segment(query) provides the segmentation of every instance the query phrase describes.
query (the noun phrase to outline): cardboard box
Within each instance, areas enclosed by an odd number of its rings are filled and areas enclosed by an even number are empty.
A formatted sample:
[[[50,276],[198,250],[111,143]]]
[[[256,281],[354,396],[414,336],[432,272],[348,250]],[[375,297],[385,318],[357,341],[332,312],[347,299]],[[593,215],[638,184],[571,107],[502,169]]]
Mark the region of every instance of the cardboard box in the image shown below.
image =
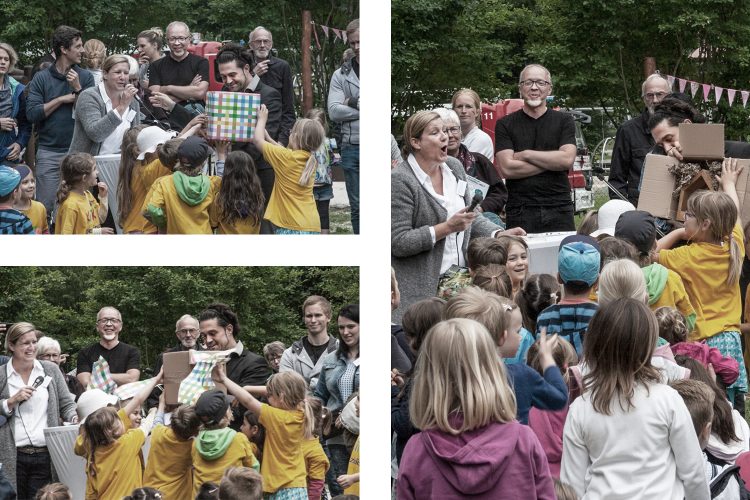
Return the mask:
[[[677,220],[684,221],[687,208],[687,200],[696,192],[706,190],[714,191],[713,184],[713,180],[707,170],[702,170],[693,177],[687,185],[682,188],[678,199],[677,212],[676,216]]]
[[[671,157],[660,155],[648,154],[645,159],[642,177],[642,185],[637,210],[644,210],[659,218],[675,220],[684,220],[684,210],[682,214],[682,219],[678,218],[678,200],[671,196],[676,187],[676,181],[674,177],[668,170],[669,166],[674,164],[678,161]],[[740,217],[743,222],[750,222],[750,159],[739,159],[737,164],[744,167],[737,181],[736,188],[740,205]]]
[[[679,123],[679,141],[682,149],[681,153],[684,161],[720,160],[724,158],[724,124],[711,124]]]
[[[234,142],[248,142],[252,141],[261,102],[259,94],[240,92],[208,92],[206,100],[206,113],[208,117],[207,130],[207,138],[217,140],[226,140]]]
[[[556,276],[558,270],[557,266],[558,262],[559,245],[564,238],[576,232],[573,231],[569,232],[536,233],[528,234],[525,238],[529,248],[529,274],[544,273]]]
[[[189,351],[180,351],[178,352],[168,352],[163,354],[163,367],[164,371],[163,380],[166,404],[178,404],[178,394],[180,383],[189,375],[195,365],[190,363],[190,355]],[[226,391],[224,384],[216,384],[217,388]]]

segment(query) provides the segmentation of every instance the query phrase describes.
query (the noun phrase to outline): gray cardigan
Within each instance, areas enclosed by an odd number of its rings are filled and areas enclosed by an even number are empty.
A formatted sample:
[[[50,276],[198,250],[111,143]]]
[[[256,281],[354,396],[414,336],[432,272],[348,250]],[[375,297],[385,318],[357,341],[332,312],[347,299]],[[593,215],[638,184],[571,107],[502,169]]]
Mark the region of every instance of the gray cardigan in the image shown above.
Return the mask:
[[[433,245],[429,228],[447,220],[447,212],[422,186],[407,161],[403,161],[391,171],[391,262],[396,274],[401,295],[400,307],[392,313],[392,321],[399,322],[404,311],[413,303],[436,294],[445,243],[445,239],[441,239]],[[469,240],[474,237],[489,237],[493,231],[503,229],[484,217],[477,217],[470,227],[466,229],[463,240],[462,251],[465,256]],[[445,162],[459,180],[466,180],[466,175],[462,165],[458,160],[450,157]],[[467,205],[472,201],[468,185],[464,198]]]
[[[48,361],[40,361],[46,375],[52,377],[52,381],[47,388],[48,396],[47,427],[55,427],[61,425],[61,417],[66,421],[70,421],[76,414],[76,404],[68,389],[62,373],[57,365]],[[2,466],[3,474],[16,490],[16,449],[13,429],[16,412],[13,412],[5,425],[0,427],[0,462]],[[5,415],[2,408],[2,402],[10,397],[7,383],[7,369],[6,365],[0,365],[0,413]],[[53,482],[58,479],[53,465],[52,470]]]
[[[119,126],[121,122],[114,110],[107,113],[105,103],[100,93],[98,85],[82,91],[75,105],[75,125],[71,143],[68,153],[79,152],[89,153],[94,156],[98,155],[103,141]],[[135,126],[141,124],[140,106],[134,98],[129,107],[137,113],[130,126]]]

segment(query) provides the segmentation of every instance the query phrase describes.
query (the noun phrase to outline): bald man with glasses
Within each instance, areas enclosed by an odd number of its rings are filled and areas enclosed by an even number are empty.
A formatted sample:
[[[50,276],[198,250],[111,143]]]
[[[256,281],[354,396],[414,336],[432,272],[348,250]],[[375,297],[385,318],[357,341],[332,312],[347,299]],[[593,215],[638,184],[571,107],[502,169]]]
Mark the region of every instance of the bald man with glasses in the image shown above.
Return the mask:
[[[519,78],[519,90],[524,102],[522,109],[507,115],[496,122],[495,133],[495,163],[501,175],[505,178],[508,195],[506,206],[506,227],[521,227],[528,233],[539,233],[575,230],[573,204],[567,174],[572,167],[577,152],[574,121],[571,115],[548,108],[547,101],[553,87],[551,75],[545,67],[532,63],[523,69]]]
[[[77,362],[77,379],[86,390],[91,379],[91,373],[93,365],[101,356],[108,362],[112,378],[118,386],[139,380],[140,374],[140,351],[134,346],[121,342],[119,338],[123,325],[121,313],[115,307],[105,306],[97,313],[96,328],[100,338],[98,342],[80,351]]]
[[[652,74],[642,83],[642,96],[645,107],[640,115],[623,123],[617,131],[611,160],[609,182],[618,192],[637,207],[640,191],[640,180],[645,157],[655,146],[655,142],[647,125],[649,119],[658,103],[671,92],[671,87],[668,81],[660,74]],[[610,190],[609,195],[610,199],[621,199],[617,192]]]

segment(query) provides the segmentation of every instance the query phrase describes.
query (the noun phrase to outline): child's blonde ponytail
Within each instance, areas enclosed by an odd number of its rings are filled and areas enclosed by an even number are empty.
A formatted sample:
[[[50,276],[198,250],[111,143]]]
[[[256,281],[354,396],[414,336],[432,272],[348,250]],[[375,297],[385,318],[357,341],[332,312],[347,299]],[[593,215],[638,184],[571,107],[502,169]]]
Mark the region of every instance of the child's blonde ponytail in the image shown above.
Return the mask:
[[[742,259],[739,244],[731,233],[729,239],[729,251],[730,255],[729,270],[727,282],[728,285],[732,286],[739,283],[742,265]]]

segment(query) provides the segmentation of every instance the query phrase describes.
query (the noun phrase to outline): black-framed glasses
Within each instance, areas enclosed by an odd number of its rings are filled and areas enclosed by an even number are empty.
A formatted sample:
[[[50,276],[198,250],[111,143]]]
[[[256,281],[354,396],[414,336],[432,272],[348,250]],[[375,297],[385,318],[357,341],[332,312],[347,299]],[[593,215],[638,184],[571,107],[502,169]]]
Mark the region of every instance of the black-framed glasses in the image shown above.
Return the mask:
[[[551,85],[551,83],[547,81],[543,80],[534,80],[528,79],[530,80],[524,80],[519,83],[525,88],[530,88],[535,85],[540,89],[544,89]]]
[[[166,40],[171,43],[177,42],[184,43],[191,39],[188,37],[170,37]]]
[[[109,323],[113,324],[114,325],[120,324],[122,322],[120,319],[114,318],[103,318],[97,320],[97,324],[99,324],[103,325]]]
[[[645,93],[643,97],[649,100],[652,100],[656,98],[660,99],[666,96],[669,93],[663,92],[648,92],[650,93]]]

